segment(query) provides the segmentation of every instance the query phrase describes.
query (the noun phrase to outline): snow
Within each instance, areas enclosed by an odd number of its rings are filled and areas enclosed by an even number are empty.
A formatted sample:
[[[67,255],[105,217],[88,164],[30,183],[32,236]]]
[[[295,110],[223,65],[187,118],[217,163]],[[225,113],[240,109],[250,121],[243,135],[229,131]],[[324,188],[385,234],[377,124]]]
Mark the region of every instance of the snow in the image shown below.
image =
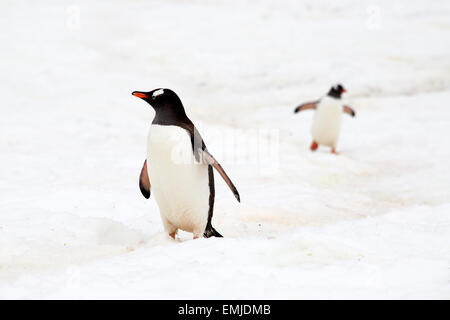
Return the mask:
[[[449,1],[268,1],[76,1],[71,4],[46,0],[37,2],[7,1],[0,2],[1,83],[0,152],[0,299],[98,298],[191,299],[407,298],[450,299],[450,141],[450,46]],[[145,200],[138,189],[138,178],[146,151],[146,137],[154,112],[146,103],[130,94],[133,90],[146,91],[164,87],[176,90],[214,157],[220,161],[241,194],[239,205],[217,173],[214,227],[226,237],[192,240],[192,234],[183,233],[174,241],[164,234],[155,199]],[[345,114],[336,157],[324,146],[314,153],[309,152],[312,111],[293,114],[295,105],[321,97],[338,81],[347,89],[345,101],[357,111],[354,119]]]

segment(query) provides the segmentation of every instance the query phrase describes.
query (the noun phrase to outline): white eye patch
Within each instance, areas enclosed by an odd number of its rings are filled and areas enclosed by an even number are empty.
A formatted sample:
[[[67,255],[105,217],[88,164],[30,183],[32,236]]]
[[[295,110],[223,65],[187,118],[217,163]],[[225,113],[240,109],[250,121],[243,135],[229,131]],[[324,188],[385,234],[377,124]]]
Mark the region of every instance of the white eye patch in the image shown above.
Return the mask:
[[[164,94],[164,89],[160,89],[156,91],[155,91],[152,96],[154,98],[157,96]]]

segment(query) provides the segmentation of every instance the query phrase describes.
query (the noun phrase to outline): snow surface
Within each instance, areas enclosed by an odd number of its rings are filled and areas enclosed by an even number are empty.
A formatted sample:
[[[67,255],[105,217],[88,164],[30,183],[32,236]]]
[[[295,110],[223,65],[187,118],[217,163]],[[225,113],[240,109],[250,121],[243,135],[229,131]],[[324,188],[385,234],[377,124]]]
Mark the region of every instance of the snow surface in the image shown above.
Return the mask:
[[[324,298],[403,298],[450,299],[450,258],[450,1],[423,1],[201,1],[11,1],[0,1],[0,70],[1,84],[0,151],[0,298],[191,298],[275,299]],[[154,110],[130,93],[135,90],[147,91],[160,87],[175,89],[214,156],[220,161],[242,195],[240,205],[216,173],[216,203],[213,224],[226,238],[191,240],[191,234],[183,233],[174,241],[164,234],[155,200],[141,197],[137,179],[146,153],[146,136]],[[331,155],[326,147],[313,154],[309,151],[312,111],[293,115],[295,105],[322,96],[337,81],[349,90],[345,100],[358,112],[355,118],[344,116],[338,156]]]

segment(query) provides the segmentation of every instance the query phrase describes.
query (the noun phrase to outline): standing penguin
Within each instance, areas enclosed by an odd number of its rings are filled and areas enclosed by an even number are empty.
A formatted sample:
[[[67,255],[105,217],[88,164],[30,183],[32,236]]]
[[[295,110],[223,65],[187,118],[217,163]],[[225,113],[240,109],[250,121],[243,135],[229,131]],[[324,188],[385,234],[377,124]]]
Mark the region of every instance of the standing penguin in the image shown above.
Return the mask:
[[[313,152],[317,149],[319,145],[325,145],[332,148],[331,152],[337,155],[336,146],[340,132],[342,112],[344,112],[354,117],[355,115],[355,111],[342,103],[341,96],[346,91],[342,85],[339,84],[331,88],[326,96],[316,101],[305,103],[295,108],[294,113],[309,109],[316,109],[313,123],[311,131],[313,137],[313,141],[310,148]]]
[[[131,94],[142,99],[153,107],[156,113],[149,130],[147,145],[147,157],[141,170],[139,185],[144,198],[149,198],[152,191],[157,202],[165,231],[174,239],[178,229],[193,233],[194,239],[203,236],[207,238],[212,236],[222,237],[211,225],[215,196],[213,167],[217,170],[229,187],[238,201],[240,202],[240,196],[234,185],[221,166],[208,151],[204,142],[196,128],[186,114],[182,103],[176,93],[169,89],[160,88],[147,92],[135,91]]]

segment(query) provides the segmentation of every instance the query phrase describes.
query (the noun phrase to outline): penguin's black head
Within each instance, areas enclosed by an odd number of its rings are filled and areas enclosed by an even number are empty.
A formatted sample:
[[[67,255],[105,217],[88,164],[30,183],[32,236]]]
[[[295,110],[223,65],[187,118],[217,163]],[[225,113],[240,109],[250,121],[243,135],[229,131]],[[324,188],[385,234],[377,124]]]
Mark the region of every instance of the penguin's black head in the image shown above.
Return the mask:
[[[164,122],[169,122],[173,120],[180,120],[186,118],[185,110],[180,99],[177,94],[173,91],[169,89],[165,88],[159,88],[148,92],[138,91],[133,91],[132,94],[133,95],[140,98],[144,100],[151,105],[154,109],[156,113],[156,118]]]
[[[148,92],[137,91],[133,91],[132,94],[133,95],[140,98],[144,100],[148,103],[156,110],[163,107],[176,107],[177,105],[181,105],[181,101],[175,92],[169,89],[163,88],[159,88]]]
[[[342,93],[346,92],[346,89],[340,84],[338,84],[334,86],[329,90],[328,95],[329,96],[336,98],[341,98]]]

